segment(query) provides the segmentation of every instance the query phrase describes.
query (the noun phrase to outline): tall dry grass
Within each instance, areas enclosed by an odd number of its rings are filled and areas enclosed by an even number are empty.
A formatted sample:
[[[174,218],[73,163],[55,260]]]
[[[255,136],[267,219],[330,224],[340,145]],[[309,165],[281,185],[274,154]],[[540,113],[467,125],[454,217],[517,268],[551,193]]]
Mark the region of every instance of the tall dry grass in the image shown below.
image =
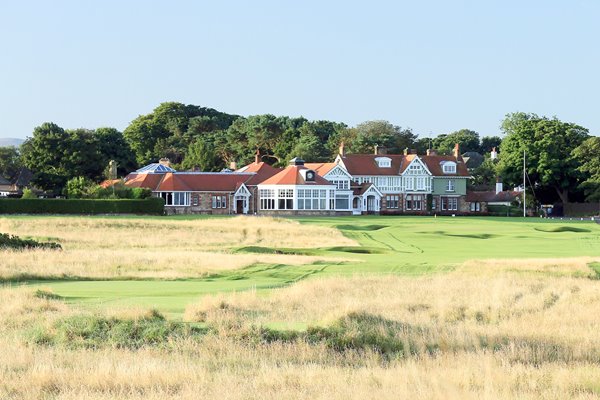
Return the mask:
[[[118,278],[126,277],[139,278],[174,278],[197,277],[219,271],[237,269],[257,263],[281,263],[295,265],[311,263],[329,258],[312,256],[232,253],[231,249],[238,246],[251,245],[275,247],[311,248],[355,244],[334,229],[316,226],[305,226],[293,221],[270,218],[237,217],[232,219],[213,219],[184,221],[176,220],[111,219],[105,218],[56,217],[52,218],[20,219],[0,218],[0,231],[25,237],[31,237],[42,240],[58,241],[63,247],[63,251],[34,250],[25,252],[3,251],[0,260],[0,279],[16,279],[29,276],[51,277]]]
[[[225,329],[218,329],[199,340],[184,340],[171,344],[167,349],[151,347],[135,351],[115,348],[75,349],[30,345],[22,335],[34,321],[51,321],[78,312],[59,301],[35,296],[31,289],[7,288],[0,290],[0,316],[3,331],[0,339],[0,399],[186,399],[207,398],[230,399],[345,399],[349,398],[372,399],[600,399],[600,363],[592,359],[600,347],[599,331],[600,281],[582,277],[542,275],[536,272],[514,272],[514,262],[504,268],[498,265],[487,273],[472,274],[461,269],[443,276],[404,278],[394,276],[341,278],[305,281],[264,296],[246,293],[209,297],[188,309],[188,318],[201,317],[210,324],[224,324],[236,319],[241,326],[278,322],[327,324],[351,312],[362,311],[407,325],[422,327],[426,339],[447,344],[433,354],[423,353],[389,358],[372,351],[336,351],[324,342],[309,343],[304,341],[266,343],[242,340]],[[467,345],[482,336],[501,337],[503,345],[495,349]]]

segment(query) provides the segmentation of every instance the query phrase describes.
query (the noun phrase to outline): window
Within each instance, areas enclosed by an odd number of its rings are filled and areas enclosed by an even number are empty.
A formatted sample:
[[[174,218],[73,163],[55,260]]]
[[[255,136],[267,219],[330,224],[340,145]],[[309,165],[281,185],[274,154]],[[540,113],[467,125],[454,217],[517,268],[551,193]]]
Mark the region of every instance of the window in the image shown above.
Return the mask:
[[[477,212],[481,211],[481,204],[478,202],[471,202],[470,205],[470,211],[473,212]]]
[[[449,161],[448,162],[444,162],[442,165],[443,168],[443,172],[447,174],[450,173],[456,173],[456,163]]]
[[[387,195],[386,198],[386,207],[389,209],[395,209],[399,208],[399,196],[397,195]]]
[[[331,180],[332,184],[336,185],[336,188],[339,190],[348,190],[350,185],[349,184],[349,180]]]
[[[342,196],[339,195],[335,196],[335,209],[344,210],[348,210],[350,207],[348,196]]]
[[[423,177],[418,177],[417,179],[416,177],[417,183],[417,190],[425,190],[425,178]]]
[[[165,206],[190,206],[190,197],[191,197],[189,192],[162,192],[160,196],[165,200]]]
[[[405,204],[405,210],[408,210],[419,211],[423,209],[423,205],[424,201],[423,195],[406,195]]]
[[[327,204],[327,190],[311,189],[298,189],[298,210],[320,210],[328,209],[329,204]]]
[[[383,168],[390,168],[391,166],[391,159],[387,157],[378,157],[375,159],[378,165],[378,167]]]
[[[432,197],[431,208],[431,209],[435,211],[437,208],[437,202],[435,197]]]
[[[195,193],[191,195],[191,205],[194,206],[199,206],[200,202],[200,195],[197,193]]]
[[[214,209],[223,208],[227,208],[227,196],[225,195],[213,195],[212,198],[212,208]]]
[[[294,193],[293,189],[278,189],[278,209],[281,210],[289,210],[293,209],[293,193]]]
[[[261,189],[259,190],[260,202],[260,206],[261,210],[274,210],[275,208],[275,190],[273,189]]]
[[[447,181],[446,190],[448,192],[454,192],[455,190],[455,184],[454,180],[449,180]]]
[[[441,197],[441,210],[443,211],[447,210],[450,211],[454,211],[458,210],[458,198],[454,197]]]

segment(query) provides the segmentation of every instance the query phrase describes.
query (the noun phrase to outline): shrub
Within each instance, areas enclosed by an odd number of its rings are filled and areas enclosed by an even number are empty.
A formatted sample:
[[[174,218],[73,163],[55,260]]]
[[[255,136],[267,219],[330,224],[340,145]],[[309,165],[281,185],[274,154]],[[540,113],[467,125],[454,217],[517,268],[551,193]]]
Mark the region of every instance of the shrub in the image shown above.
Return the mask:
[[[179,322],[166,321],[164,317],[156,311],[152,311],[139,319],[108,318],[92,315],[80,315],[68,317],[58,321],[52,326],[47,328],[36,326],[28,331],[26,337],[29,342],[40,345],[48,345],[61,346],[69,348],[97,348],[108,347],[134,349],[145,347],[165,346],[177,339],[197,338],[204,334],[206,330]]]
[[[37,199],[0,199],[0,214],[151,214],[162,215],[164,207],[164,199],[151,197],[144,199]]]
[[[29,188],[25,188],[23,191],[22,197],[20,198],[25,199],[36,199],[38,198],[36,194],[30,189]]]
[[[47,242],[39,242],[34,240],[28,239],[22,239],[16,236],[12,236],[8,234],[4,234],[0,233],[0,249],[15,249],[19,250],[40,248],[41,249],[54,249],[61,250],[61,245],[57,243]]]

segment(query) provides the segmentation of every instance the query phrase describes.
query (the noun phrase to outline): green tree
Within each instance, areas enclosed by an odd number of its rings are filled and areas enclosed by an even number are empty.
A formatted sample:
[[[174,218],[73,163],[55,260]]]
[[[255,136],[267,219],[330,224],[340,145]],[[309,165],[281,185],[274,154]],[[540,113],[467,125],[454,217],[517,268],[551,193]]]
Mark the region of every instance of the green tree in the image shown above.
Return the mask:
[[[89,194],[91,188],[95,186],[93,182],[84,177],[80,176],[68,180],[66,186],[66,194],[68,198],[77,199],[88,197],[88,192]]]
[[[135,156],[129,144],[124,138],[123,133],[114,128],[108,127],[102,127],[94,130],[98,145],[98,150],[100,157],[99,163],[105,168],[111,160],[117,161],[117,171],[119,176],[124,176],[138,167]]]
[[[473,176],[473,184],[477,186],[484,186],[490,188],[494,187],[498,175],[497,174],[496,166],[495,162],[491,160],[490,156],[486,156],[483,162],[479,167],[475,168],[472,174]]]
[[[22,164],[19,152],[16,147],[11,146],[9,147],[0,147],[0,175],[8,180],[13,181],[17,176],[22,167]]]
[[[198,169],[202,171],[218,171],[224,168],[225,166],[222,160],[216,152],[214,142],[207,136],[196,138],[194,142],[188,147],[185,157],[181,165],[185,169]]]
[[[449,134],[442,134],[433,139],[433,148],[440,152],[440,154],[452,155],[456,143],[459,144],[461,154],[463,153],[472,151],[477,152],[480,150],[480,142],[479,135],[477,132],[467,129],[461,129],[461,130],[453,132]]]
[[[21,154],[22,160],[25,166],[34,172],[32,183],[36,186],[46,190],[51,190],[60,191],[68,179],[66,167],[63,161],[68,157],[70,150],[70,140],[69,135],[64,129],[53,123],[47,123],[35,128],[32,137],[28,138],[21,146]]]
[[[583,181],[580,185],[580,188],[583,189],[588,201],[600,201],[600,137],[590,137],[573,150],[573,156],[580,161],[579,171],[583,174]]]
[[[481,143],[479,151],[482,154],[489,154],[494,147],[497,151],[499,151],[502,140],[502,138],[498,136],[487,136],[482,138],[481,139]]]
[[[568,202],[569,194],[579,186],[581,177],[579,158],[573,154],[573,150],[583,143],[589,137],[588,130],[576,124],[563,122],[555,118],[540,117],[535,114],[519,113],[508,114],[502,124],[502,129],[506,134],[501,145],[501,154],[499,167],[502,175],[509,183],[516,184],[521,182],[523,163],[523,154],[526,153],[527,165],[527,171],[532,182],[536,182],[545,187],[553,189],[563,203]]]
[[[376,120],[374,121],[367,121],[357,125],[354,132],[350,132],[349,139],[345,144],[349,151],[353,153],[373,153],[375,145],[387,148],[388,153],[400,153],[406,148],[413,148],[417,137],[410,129],[402,129],[401,127],[394,125],[387,121]]]

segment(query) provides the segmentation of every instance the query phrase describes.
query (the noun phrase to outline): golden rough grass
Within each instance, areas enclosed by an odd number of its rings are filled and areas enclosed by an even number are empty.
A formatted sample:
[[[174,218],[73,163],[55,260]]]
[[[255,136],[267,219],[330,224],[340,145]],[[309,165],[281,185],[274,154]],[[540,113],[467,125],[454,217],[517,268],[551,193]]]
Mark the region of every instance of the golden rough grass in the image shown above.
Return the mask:
[[[257,263],[280,263],[299,265],[332,258],[310,256],[232,253],[230,249],[237,246],[254,245],[269,247],[283,247],[306,248],[356,244],[333,228],[301,225],[297,222],[272,218],[238,217],[231,219],[214,219],[185,221],[175,220],[115,219],[65,217],[51,218],[19,219],[0,218],[0,231],[21,236],[60,242],[64,250],[59,252],[43,250],[23,252],[3,251],[0,260],[0,278],[13,279],[19,276],[109,278],[121,277],[166,279],[202,276],[213,272],[241,268]]]
[[[135,351],[109,348],[96,350],[26,345],[19,333],[34,321],[46,321],[75,312],[59,301],[36,298],[30,288],[6,288],[0,290],[0,317],[3,333],[0,338],[0,399],[142,399],[146,400],[211,398],[226,399],[399,399],[600,399],[600,364],[585,359],[600,349],[600,280],[516,272],[512,262],[504,269],[498,266],[487,273],[473,274],[461,270],[443,275],[413,278],[391,276],[338,278],[304,281],[262,297],[252,292],[209,297],[188,309],[188,317],[203,312],[209,321],[218,323],[221,317],[239,318],[245,325],[276,321],[327,323],[352,311],[363,311],[401,322],[431,329],[436,339],[451,344],[473,342],[479,335],[502,336],[512,344],[494,352],[489,349],[452,347],[433,356],[423,354],[385,361],[374,352],[336,352],[322,343],[251,343],[220,334],[209,334],[200,341],[183,341],[172,344],[168,349],[148,348]],[[523,338],[568,347],[561,358],[549,361],[518,342]],[[134,318],[145,311],[131,310],[126,315]],[[535,351],[562,351],[552,348],[539,348]]]

